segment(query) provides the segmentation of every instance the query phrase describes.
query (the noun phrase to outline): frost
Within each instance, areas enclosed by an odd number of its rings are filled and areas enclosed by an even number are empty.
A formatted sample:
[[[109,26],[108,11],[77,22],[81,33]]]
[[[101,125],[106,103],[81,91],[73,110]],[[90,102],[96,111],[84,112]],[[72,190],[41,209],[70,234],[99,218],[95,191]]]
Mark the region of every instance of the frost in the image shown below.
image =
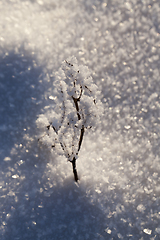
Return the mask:
[[[78,65],[77,59],[72,56],[63,62],[62,66],[59,70],[55,75],[55,80],[53,83],[53,94],[48,98],[56,101],[49,106],[49,107],[45,114],[41,114],[37,120],[37,124],[38,128],[45,130],[46,134],[42,135],[39,139],[47,146],[55,147],[55,146],[58,141],[67,159],[73,164],[73,170],[75,177],[76,182],[78,179],[75,162],[78,157],[78,153],[81,147],[82,142],[85,131],[90,128],[94,129],[97,123],[101,124],[100,123],[100,119],[103,113],[103,107],[99,98],[100,94],[97,87],[94,83],[89,70],[86,66]]]

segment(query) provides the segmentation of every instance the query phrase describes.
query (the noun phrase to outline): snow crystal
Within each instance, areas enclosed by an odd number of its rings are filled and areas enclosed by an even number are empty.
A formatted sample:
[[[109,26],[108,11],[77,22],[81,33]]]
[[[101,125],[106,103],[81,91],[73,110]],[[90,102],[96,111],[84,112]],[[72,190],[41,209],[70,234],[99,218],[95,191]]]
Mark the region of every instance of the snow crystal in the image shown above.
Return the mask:
[[[146,209],[144,205],[143,204],[139,204],[137,207],[137,210],[141,212],[144,212],[145,208]]]
[[[109,228],[106,228],[105,231],[106,232],[109,234],[113,233],[112,232]]]
[[[4,161],[11,161],[11,158],[10,157],[6,157],[5,156]]]
[[[145,231],[143,232],[149,235],[151,235],[152,231],[153,230],[147,229],[142,230]]]
[[[15,174],[17,175],[12,175],[12,179],[13,177],[14,179],[19,178],[19,175]]]

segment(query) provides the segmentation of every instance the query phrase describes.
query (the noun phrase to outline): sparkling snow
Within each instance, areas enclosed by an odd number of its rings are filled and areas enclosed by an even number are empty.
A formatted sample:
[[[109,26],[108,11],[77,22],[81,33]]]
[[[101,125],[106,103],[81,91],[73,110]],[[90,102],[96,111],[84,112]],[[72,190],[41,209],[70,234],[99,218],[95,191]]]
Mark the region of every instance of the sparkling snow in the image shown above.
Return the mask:
[[[0,178],[0,240],[24,240],[75,239],[80,240],[115,239],[134,240],[160,239],[160,102],[160,0],[86,0],[0,0],[0,163],[1,167]],[[104,107],[104,115],[101,120],[97,120],[95,130],[86,131],[77,162],[77,168],[80,179],[78,184],[74,182],[71,164],[66,160],[65,156],[51,148],[38,141],[39,136],[45,134],[44,117],[41,130],[37,129],[36,119],[47,110],[51,104],[55,104],[57,100],[53,93],[54,74],[58,71],[63,61],[71,56],[75,56],[79,65],[87,66],[98,89],[101,93],[100,98]]]

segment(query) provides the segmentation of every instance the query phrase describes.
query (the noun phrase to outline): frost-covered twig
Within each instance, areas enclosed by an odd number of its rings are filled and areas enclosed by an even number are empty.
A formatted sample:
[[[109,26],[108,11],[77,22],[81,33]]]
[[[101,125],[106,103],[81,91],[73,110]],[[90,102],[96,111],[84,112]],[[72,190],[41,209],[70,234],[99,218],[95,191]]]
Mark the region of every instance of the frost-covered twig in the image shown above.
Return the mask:
[[[97,90],[97,86],[93,82],[92,78],[89,71],[87,67],[81,65],[79,66],[75,57],[71,57],[70,59],[65,60],[62,66],[56,74],[55,76],[55,80],[53,84],[53,97],[54,101],[52,105],[49,106],[47,111],[43,114],[41,114],[37,120],[37,125],[42,128],[47,128],[46,136],[44,133],[40,139],[46,144],[51,146],[55,146],[57,141],[59,142],[62,149],[66,157],[72,164],[74,176],[75,181],[78,181],[78,176],[76,168],[76,160],[81,147],[85,131],[85,130],[94,126],[96,122],[99,123],[99,118],[102,113],[102,109],[99,99],[96,104],[96,98],[100,95]]]

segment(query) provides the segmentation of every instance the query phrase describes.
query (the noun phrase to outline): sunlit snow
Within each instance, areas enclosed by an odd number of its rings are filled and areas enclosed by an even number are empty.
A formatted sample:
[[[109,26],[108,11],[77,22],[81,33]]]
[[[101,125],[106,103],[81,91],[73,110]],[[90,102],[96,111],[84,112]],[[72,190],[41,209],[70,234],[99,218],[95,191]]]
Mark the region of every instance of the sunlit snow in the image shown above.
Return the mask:
[[[160,239],[160,101],[160,0],[65,0],[0,0],[0,163],[1,167],[0,178],[0,239],[5,240],[50,240],[78,240],[117,239],[132,240]],[[55,77],[63,62],[72,56],[77,59],[78,65],[87,66],[100,94],[98,99],[102,102],[104,109],[104,114],[102,118],[97,120],[94,130],[86,131],[77,162],[77,168],[80,180],[78,184],[74,182],[71,163],[67,161],[62,151],[50,147],[52,144],[45,133],[45,128],[48,123],[44,113],[49,111],[50,106],[58,101],[54,95]],[[41,114],[41,129],[37,128],[37,120]],[[46,144],[38,140],[43,134],[46,139]]]

